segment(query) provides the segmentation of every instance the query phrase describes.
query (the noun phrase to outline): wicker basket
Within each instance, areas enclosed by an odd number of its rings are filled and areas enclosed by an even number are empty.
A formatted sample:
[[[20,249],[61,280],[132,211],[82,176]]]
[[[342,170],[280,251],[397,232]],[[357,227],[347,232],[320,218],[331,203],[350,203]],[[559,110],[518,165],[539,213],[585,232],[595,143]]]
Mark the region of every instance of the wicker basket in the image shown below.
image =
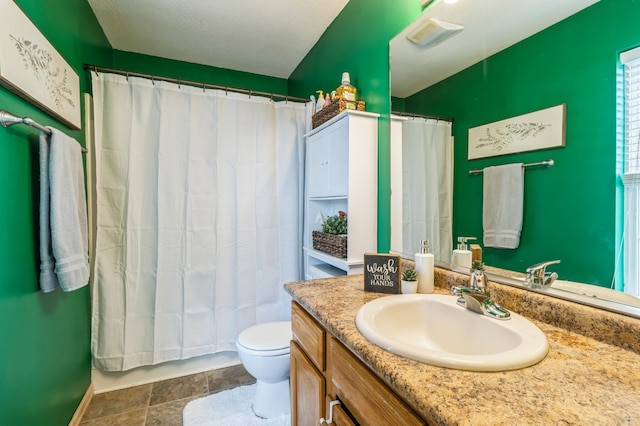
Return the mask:
[[[315,128],[319,126],[337,115],[343,111],[347,109],[362,111],[366,110],[365,109],[365,101],[349,101],[342,99],[340,99],[331,103],[312,116],[312,127]]]
[[[341,235],[328,234],[320,231],[313,231],[312,233],[313,247],[314,249],[331,255],[338,258],[347,258],[347,236]]]

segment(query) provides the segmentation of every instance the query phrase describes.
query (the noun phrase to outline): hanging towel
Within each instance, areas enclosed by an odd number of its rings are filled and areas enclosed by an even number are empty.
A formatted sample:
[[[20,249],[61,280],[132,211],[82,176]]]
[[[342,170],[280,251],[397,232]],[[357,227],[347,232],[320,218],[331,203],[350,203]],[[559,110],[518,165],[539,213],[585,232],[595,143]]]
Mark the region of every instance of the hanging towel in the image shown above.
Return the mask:
[[[47,133],[41,131],[39,143],[39,168],[40,190],[39,213],[39,233],[40,243],[39,247],[40,257],[40,275],[39,282],[41,290],[46,293],[53,291],[58,285],[58,281],[54,270],[55,262],[52,251],[51,243],[50,210],[49,205],[50,197],[49,174],[49,137]]]
[[[40,280],[41,289],[45,292],[52,291],[58,283],[63,291],[70,291],[83,287],[88,283],[89,275],[88,250],[88,234],[85,187],[81,147],[74,139],[55,129],[49,128],[52,132],[48,145],[46,135],[41,135],[40,144],[41,197],[40,206],[41,269]],[[53,268],[55,276],[50,272]]]
[[[486,247],[493,247],[514,249],[518,247],[522,227],[524,180],[524,170],[522,162],[500,166],[488,167],[483,170],[484,179],[483,184],[483,227],[484,231],[483,242]]]

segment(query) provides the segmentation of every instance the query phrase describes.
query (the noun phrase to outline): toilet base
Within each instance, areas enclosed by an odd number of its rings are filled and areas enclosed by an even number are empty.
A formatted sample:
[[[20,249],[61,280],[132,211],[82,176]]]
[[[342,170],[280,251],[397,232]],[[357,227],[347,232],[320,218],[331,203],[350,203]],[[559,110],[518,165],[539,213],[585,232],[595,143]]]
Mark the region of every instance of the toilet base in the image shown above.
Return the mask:
[[[274,383],[269,383],[259,380],[256,381],[256,389],[252,406],[254,412],[258,417],[269,418],[277,416],[281,414],[290,414],[290,381],[288,379]]]

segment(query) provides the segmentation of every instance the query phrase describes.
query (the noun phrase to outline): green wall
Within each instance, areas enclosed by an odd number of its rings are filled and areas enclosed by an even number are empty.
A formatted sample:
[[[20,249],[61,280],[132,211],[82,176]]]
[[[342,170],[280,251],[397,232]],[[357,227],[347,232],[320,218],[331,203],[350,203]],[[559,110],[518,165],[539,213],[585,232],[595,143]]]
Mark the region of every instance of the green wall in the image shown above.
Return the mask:
[[[0,210],[0,275],[0,334],[2,341],[0,356],[0,425],[28,425],[67,424],[90,383],[90,312],[88,287],[69,293],[62,293],[59,289],[49,295],[38,292],[39,259],[37,252],[38,175],[37,130],[26,126],[16,126],[0,130],[0,197],[3,206]],[[47,1],[19,0],[17,3],[80,77],[82,92],[86,88],[82,68],[83,61],[109,61],[111,49],[85,0],[69,0]],[[19,115],[30,116],[43,125],[50,125],[64,130],[84,145],[83,131],[72,131],[48,115],[5,89],[0,87],[0,108]]]
[[[224,86],[286,95],[288,90],[287,80],[284,79],[237,71],[184,62],[140,54],[113,50],[113,68],[123,70],[194,81]]]
[[[366,111],[380,113],[378,150],[379,154],[378,203],[378,251],[387,252],[390,247],[390,168],[389,159],[390,135],[389,112],[390,108],[389,85],[389,41],[421,13],[420,2],[416,0],[350,0],[343,10],[292,74],[289,80],[289,95],[307,98],[319,89],[331,91],[340,85],[342,72],[346,71],[350,73],[352,83],[358,90],[358,97],[366,101]]]
[[[612,280],[616,253],[620,244],[616,235],[616,110],[617,58],[619,52],[640,45],[639,17],[640,3],[636,0],[602,0],[596,4],[542,32],[405,100],[407,111],[454,117],[453,131],[455,139],[454,202],[454,236],[482,236],[482,176],[470,176],[468,170],[489,166],[517,162],[535,162],[550,158],[557,164],[549,169],[527,169],[525,176],[524,220],[520,246],[517,250],[484,248],[483,255],[487,264],[523,271],[532,263],[561,258],[562,264],[552,267],[563,278],[609,286]],[[566,147],[467,161],[467,133],[469,128],[564,103],[566,106]]]

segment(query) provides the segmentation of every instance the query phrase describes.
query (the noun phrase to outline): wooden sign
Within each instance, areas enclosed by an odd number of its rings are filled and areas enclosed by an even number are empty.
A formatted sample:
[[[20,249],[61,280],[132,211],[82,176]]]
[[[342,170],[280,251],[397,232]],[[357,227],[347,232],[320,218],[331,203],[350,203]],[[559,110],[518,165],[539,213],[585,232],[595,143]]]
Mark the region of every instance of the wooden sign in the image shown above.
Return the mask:
[[[81,123],[80,84],[78,75],[39,30],[13,1],[0,1],[0,84],[52,115],[73,129],[80,129]]]
[[[396,255],[380,254],[364,254],[364,277],[365,281],[364,286],[365,291],[393,294],[400,294],[400,256]]]

